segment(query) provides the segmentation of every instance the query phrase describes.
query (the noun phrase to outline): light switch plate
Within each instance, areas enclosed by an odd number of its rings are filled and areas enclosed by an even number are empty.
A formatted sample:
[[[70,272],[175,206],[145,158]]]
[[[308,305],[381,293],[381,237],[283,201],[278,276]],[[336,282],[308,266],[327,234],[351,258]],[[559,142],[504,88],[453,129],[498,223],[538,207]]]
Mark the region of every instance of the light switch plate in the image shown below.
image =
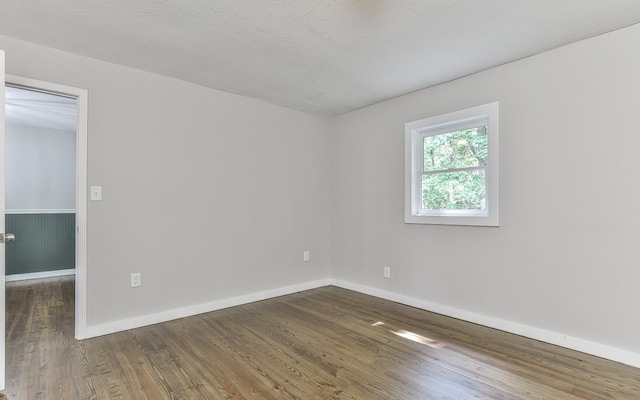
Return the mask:
[[[100,186],[91,186],[90,191],[90,197],[92,201],[98,201],[102,200],[102,187]]]

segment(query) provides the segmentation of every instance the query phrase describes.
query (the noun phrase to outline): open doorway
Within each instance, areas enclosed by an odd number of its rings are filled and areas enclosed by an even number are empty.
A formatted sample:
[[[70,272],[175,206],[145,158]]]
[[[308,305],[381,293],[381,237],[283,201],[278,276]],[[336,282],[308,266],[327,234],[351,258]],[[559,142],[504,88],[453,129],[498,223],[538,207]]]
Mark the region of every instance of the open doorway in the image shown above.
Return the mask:
[[[6,188],[7,208],[5,219],[16,232],[16,240],[10,244],[15,246],[6,251],[6,280],[20,282],[22,287],[27,283],[22,279],[55,277],[63,282],[67,296],[72,293],[73,301],[69,302],[73,308],[74,329],[69,329],[69,335],[78,339],[86,338],[86,218],[87,142],[87,94],[86,90],[15,76],[7,75],[5,92],[6,102],[6,178],[4,182]]]
[[[76,164],[76,152],[78,112],[76,98],[7,85],[5,89],[5,110],[6,116],[5,135],[5,194],[5,230],[16,235],[20,239],[7,245],[5,251],[6,281],[10,282],[71,275],[75,275]]]
[[[5,244],[5,301],[6,309],[5,350],[7,366],[5,380],[9,393],[17,391],[20,386],[29,385],[31,372],[24,366],[39,361],[58,363],[55,351],[34,348],[33,343],[70,343],[74,338],[76,242],[76,154],[78,115],[77,98],[8,85],[5,88],[5,180],[5,228],[19,239]]]

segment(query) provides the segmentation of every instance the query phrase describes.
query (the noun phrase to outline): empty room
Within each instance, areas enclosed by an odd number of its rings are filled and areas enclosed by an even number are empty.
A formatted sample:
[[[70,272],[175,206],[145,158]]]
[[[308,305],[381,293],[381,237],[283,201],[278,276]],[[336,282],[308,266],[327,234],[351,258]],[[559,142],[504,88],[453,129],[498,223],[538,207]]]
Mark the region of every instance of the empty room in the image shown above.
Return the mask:
[[[493,0],[125,1],[3,0],[0,21],[0,72],[5,77],[0,135],[3,151],[0,206],[6,213],[0,231],[0,263],[3,269],[0,365],[1,396],[18,399],[640,399],[640,233],[638,162],[640,91],[640,7],[636,0]],[[57,145],[45,141],[30,157],[10,145],[30,142],[37,118],[27,113],[19,124],[11,113],[23,106],[15,91],[27,91],[31,102],[54,118],[66,117],[66,156],[56,152]],[[63,265],[47,255],[45,271],[35,270],[27,243],[36,239],[46,243],[64,238],[69,244]],[[34,223],[19,231],[15,220],[37,211],[73,221],[64,234]],[[46,162],[55,156],[65,167],[66,203],[37,205],[36,200],[60,192],[60,173]],[[26,172],[55,179],[18,194]]]

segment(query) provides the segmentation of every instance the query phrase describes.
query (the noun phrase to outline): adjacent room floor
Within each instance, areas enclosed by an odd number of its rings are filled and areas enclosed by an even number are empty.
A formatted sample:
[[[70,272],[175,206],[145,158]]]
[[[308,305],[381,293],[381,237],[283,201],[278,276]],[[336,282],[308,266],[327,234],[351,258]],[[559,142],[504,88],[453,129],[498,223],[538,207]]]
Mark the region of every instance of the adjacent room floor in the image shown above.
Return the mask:
[[[74,312],[74,277],[7,283],[7,398],[12,399],[361,399],[640,399],[640,370],[606,360],[335,287],[327,287],[82,341],[73,340]]]

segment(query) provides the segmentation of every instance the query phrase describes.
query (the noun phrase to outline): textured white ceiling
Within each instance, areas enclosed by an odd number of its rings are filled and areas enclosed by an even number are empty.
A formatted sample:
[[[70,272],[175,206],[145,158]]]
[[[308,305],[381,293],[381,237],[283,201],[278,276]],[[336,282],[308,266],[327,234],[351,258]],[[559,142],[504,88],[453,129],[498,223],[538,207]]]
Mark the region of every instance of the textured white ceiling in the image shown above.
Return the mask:
[[[640,22],[640,2],[635,0],[136,0],[0,0],[0,34],[9,36],[255,98],[320,115],[335,115],[609,31]]]

